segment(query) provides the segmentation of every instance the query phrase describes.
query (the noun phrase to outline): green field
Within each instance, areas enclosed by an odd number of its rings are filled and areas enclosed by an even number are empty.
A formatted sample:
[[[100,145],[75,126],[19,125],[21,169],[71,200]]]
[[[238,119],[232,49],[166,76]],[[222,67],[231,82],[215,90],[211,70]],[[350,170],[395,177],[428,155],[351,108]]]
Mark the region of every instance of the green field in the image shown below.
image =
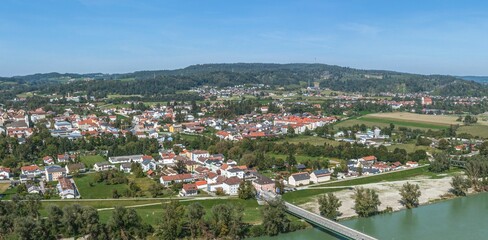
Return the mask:
[[[316,136],[312,136],[298,135],[300,136],[292,137],[288,137],[284,139],[277,141],[277,143],[282,143],[287,142],[291,144],[295,144],[302,143],[304,144],[309,143],[313,145],[317,145],[322,146],[326,143],[331,145],[336,146],[340,145],[340,143],[336,141]]]
[[[330,159],[332,158],[322,157],[323,156],[316,157],[312,157],[304,155],[295,155],[295,157],[298,163],[305,162],[303,161],[310,160],[323,160]],[[280,159],[280,158],[284,160],[288,157],[286,156],[288,155],[282,154],[266,153],[266,156],[275,157],[276,159]]]
[[[91,155],[89,156],[82,156],[80,157],[80,161],[85,164],[85,167],[90,168],[92,168],[95,163],[102,162],[106,161],[105,158],[99,155]]]
[[[433,177],[437,175],[432,173],[428,171],[428,165],[401,171],[394,171],[387,173],[380,174],[372,176],[361,177],[343,181],[337,181],[316,185],[311,186],[311,188],[318,187],[339,187],[343,186],[345,187],[373,183],[394,181],[405,180],[410,178],[424,175],[425,176]]]
[[[412,153],[418,150],[424,150],[427,152],[434,152],[439,150],[432,148],[428,146],[418,146],[414,143],[407,143],[405,144],[396,144],[388,146],[387,145],[387,149],[390,151],[392,151],[396,148],[403,149],[407,151],[407,153]]]
[[[126,184],[108,185],[104,183],[95,183],[94,178],[96,174],[85,174],[75,178],[75,182],[77,186],[81,196],[84,199],[95,199],[112,198],[112,192],[115,188],[119,194],[123,193],[128,187]],[[93,183],[93,186],[90,186],[90,183]]]
[[[307,189],[290,192],[285,193],[282,197],[285,201],[298,205],[303,204],[309,202],[318,195],[343,190],[348,188],[321,189],[317,189],[309,188]]]
[[[441,130],[450,127],[441,123],[437,124],[431,123],[418,122],[406,121],[397,120],[381,118],[371,117],[357,117],[359,118],[342,121],[334,125],[340,127],[350,127],[354,125],[359,125],[364,124],[369,127],[389,127],[391,122],[397,127],[404,127],[414,129],[426,130],[430,129],[435,130]]]
[[[252,224],[259,224],[262,220],[261,211],[260,213],[261,206],[258,205],[257,201],[253,199],[249,200],[233,199],[211,199],[209,200],[200,200],[184,201],[180,202],[184,205],[187,205],[196,202],[200,203],[205,209],[207,213],[206,217],[210,216],[211,209],[214,205],[225,203],[229,203],[242,206],[244,209],[243,214],[244,214],[243,218],[244,222]],[[162,205],[156,205],[134,208],[137,212],[145,222],[150,224],[154,226],[158,223],[159,216],[164,212]],[[113,211],[114,210],[105,210],[99,212],[100,218],[102,222],[106,222],[110,217]]]
[[[457,131],[455,131],[459,134],[460,133],[465,133],[469,134],[483,138],[488,138],[488,126],[484,125],[476,124],[475,125],[463,126],[459,127]]]

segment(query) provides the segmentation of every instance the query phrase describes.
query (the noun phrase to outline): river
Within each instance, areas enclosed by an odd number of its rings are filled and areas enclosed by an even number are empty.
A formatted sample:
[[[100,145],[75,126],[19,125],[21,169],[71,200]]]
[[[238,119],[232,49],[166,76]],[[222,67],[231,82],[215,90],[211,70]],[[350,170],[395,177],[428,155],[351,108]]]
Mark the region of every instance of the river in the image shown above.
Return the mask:
[[[458,239],[488,239],[488,193],[483,193],[466,197],[453,199],[419,207],[411,210],[404,210],[392,213],[378,215],[368,218],[362,218],[344,221],[340,223],[380,239],[402,240],[419,239],[433,240]],[[260,240],[291,240],[314,239],[336,239],[335,237],[325,232],[315,228],[311,228],[295,232],[284,234],[274,237],[268,237],[256,238]]]

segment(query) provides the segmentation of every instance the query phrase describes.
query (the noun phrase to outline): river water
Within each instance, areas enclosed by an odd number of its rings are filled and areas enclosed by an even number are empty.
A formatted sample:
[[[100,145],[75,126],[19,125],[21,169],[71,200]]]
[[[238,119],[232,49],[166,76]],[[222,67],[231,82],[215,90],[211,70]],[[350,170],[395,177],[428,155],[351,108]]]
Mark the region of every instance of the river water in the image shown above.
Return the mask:
[[[368,218],[362,218],[340,222],[342,224],[366,233],[378,239],[384,239],[399,240],[403,239],[408,240],[412,239],[417,240],[421,239],[432,240],[461,239],[465,240],[476,239],[488,239],[488,192],[476,195],[444,201],[410,210],[404,210],[392,213],[379,215]],[[260,240],[292,240],[315,239],[327,240],[337,238],[327,233],[315,228],[311,228],[305,230],[284,234],[274,237],[268,237],[256,238]]]

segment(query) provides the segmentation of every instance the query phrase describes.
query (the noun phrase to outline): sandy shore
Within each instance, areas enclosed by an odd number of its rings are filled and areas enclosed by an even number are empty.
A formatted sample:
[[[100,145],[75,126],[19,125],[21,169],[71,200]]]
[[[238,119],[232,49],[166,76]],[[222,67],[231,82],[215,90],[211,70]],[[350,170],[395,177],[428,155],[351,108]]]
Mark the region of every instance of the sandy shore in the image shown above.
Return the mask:
[[[419,199],[420,204],[425,204],[435,200],[441,199],[441,195],[447,194],[450,188],[451,177],[447,177],[439,179],[432,179],[425,177],[416,178],[414,179],[401,181],[367,184],[361,185],[362,187],[375,189],[378,193],[381,204],[378,210],[383,210],[390,206],[395,211],[405,208],[400,203],[401,196],[399,195],[399,191],[403,184],[407,182],[418,184],[421,191],[421,195]],[[343,190],[333,193],[342,201],[342,205],[339,210],[342,214],[341,218],[347,218],[356,216],[356,214],[352,208],[354,205],[354,200],[351,198],[353,194],[353,190]],[[317,201],[318,197],[308,203],[300,205],[302,207],[315,213],[319,213],[319,207]]]

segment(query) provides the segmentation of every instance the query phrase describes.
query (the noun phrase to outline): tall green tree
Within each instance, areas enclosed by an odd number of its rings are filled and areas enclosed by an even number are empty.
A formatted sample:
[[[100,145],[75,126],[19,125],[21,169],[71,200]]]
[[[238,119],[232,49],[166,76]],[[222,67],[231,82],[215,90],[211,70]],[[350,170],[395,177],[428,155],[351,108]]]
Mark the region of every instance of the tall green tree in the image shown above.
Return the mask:
[[[266,205],[262,208],[263,222],[262,224],[264,228],[264,232],[268,235],[272,236],[276,235],[280,233],[288,232],[290,228],[290,222],[285,211],[286,207],[283,200],[279,199],[268,202],[268,205]]]
[[[206,230],[206,225],[204,219],[206,212],[203,206],[199,203],[193,203],[189,205],[188,205],[186,209],[186,216],[188,223],[188,227],[190,231],[190,237],[193,239],[197,238],[203,235],[203,234]]]
[[[124,240],[135,239],[145,239],[149,232],[149,227],[144,224],[143,223],[140,217],[135,210],[131,208],[129,209],[122,207],[116,207],[112,214],[107,223],[107,228],[111,239],[120,239]]]
[[[405,207],[409,209],[417,207],[419,204],[419,198],[421,194],[420,188],[418,184],[411,184],[407,181],[402,187],[400,190],[401,199],[400,201]]]
[[[215,238],[220,238],[227,237],[231,239],[240,238],[243,236],[244,232],[243,225],[244,227],[243,218],[243,210],[242,206],[238,205],[224,204],[219,204],[212,207],[210,219],[210,228]]]
[[[238,197],[242,199],[249,199],[253,198],[256,194],[256,192],[254,186],[253,186],[251,181],[241,181],[238,188]]]
[[[357,214],[361,217],[366,217],[371,216],[378,213],[378,208],[381,203],[379,199],[379,197],[375,190],[371,189],[366,189],[362,187],[357,187],[356,189],[355,187],[355,192],[352,198],[355,200],[355,204],[353,208]]]
[[[179,238],[182,233],[183,219],[184,208],[177,200],[173,200],[169,203],[162,206],[164,210],[161,216],[160,221],[156,229],[155,234],[160,239],[166,240],[175,239]]]
[[[450,192],[457,196],[465,196],[468,189],[469,189],[470,185],[470,181],[462,176],[460,175],[455,175],[451,180],[451,187]]]
[[[318,201],[320,214],[321,215],[327,218],[332,220],[336,220],[341,214],[338,209],[342,206],[342,202],[332,193],[328,193],[319,197]]]

